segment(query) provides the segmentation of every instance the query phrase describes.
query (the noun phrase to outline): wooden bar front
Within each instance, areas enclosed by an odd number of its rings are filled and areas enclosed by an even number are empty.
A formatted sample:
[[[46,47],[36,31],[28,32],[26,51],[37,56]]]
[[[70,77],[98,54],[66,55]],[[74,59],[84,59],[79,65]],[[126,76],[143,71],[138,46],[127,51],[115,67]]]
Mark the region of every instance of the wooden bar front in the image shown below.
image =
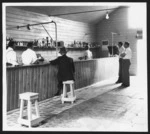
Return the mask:
[[[47,63],[47,64],[32,65],[28,66],[11,67],[7,67],[6,73],[7,73],[6,77],[7,81],[7,111],[13,110],[19,108],[20,103],[19,98],[19,94],[21,93],[30,91],[39,93],[39,101],[40,101],[53,97],[54,95],[57,91],[57,67],[51,65]],[[75,89],[78,89],[107,79],[118,76],[118,71],[119,65],[118,58],[116,57],[112,57],[108,58],[104,58],[89,60],[75,61]]]

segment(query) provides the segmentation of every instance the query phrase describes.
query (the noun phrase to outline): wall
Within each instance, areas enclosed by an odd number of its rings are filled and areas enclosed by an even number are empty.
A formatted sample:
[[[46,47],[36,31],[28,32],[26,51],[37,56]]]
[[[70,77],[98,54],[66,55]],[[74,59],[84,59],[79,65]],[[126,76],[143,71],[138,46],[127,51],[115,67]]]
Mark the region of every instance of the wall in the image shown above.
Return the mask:
[[[53,20],[57,23],[57,33],[58,31],[57,37],[58,41],[64,40],[65,45],[70,44],[74,42],[74,40],[79,41],[91,42],[95,42],[96,41],[95,30],[95,26],[91,25],[85,23],[73,21],[55,17],[51,18],[45,15],[35,13],[22,10],[15,8],[10,7],[6,7],[6,36],[12,38],[17,41],[32,41],[35,39],[40,39],[45,38],[48,36],[46,32],[42,26],[40,25],[32,27],[31,26],[31,30],[27,30],[27,28],[26,27],[18,29],[15,27],[20,26],[21,26],[29,24],[33,24],[41,22],[49,22]],[[37,53],[40,53],[46,60],[50,60],[56,58],[56,51],[52,50],[54,51],[37,51]],[[48,24],[43,25],[49,33],[51,37],[55,40],[55,25],[52,23]],[[80,51],[69,51],[67,55],[71,57],[75,60],[79,59],[77,58],[83,56],[84,51],[82,50]],[[23,50],[15,50],[17,53],[17,58],[20,63],[21,60],[21,55]],[[98,52],[100,54],[100,49],[96,49],[99,50]],[[95,58],[95,52],[93,52],[94,56]],[[98,55],[97,58],[99,57]]]
[[[119,41],[126,41],[130,42],[130,48],[131,48],[133,53],[132,56],[130,70],[130,75],[136,75],[137,71],[137,44],[136,33],[136,29],[131,29],[128,24],[128,20],[129,20],[128,16],[128,12],[129,8],[125,8],[123,7],[118,9],[111,14],[110,15],[108,20],[104,19],[104,20],[97,24],[97,42],[101,44],[101,41],[104,40],[109,40],[109,43],[111,46],[112,42],[112,36],[111,32],[112,32],[118,33],[118,35],[114,35],[114,44],[115,44]],[[102,48],[103,52],[101,56],[104,57],[108,55],[108,52],[107,47],[102,46]]]
[[[132,75],[136,75],[137,69],[137,40],[135,36],[136,36],[136,29],[133,29],[129,28],[128,23],[128,8],[120,8],[113,12],[108,20],[105,19],[103,20],[95,26],[80,22],[77,22],[55,17],[51,18],[44,15],[39,14],[21,10],[10,7],[6,7],[6,15],[7,35],[8,37],[12,37],[16,40],[26,41],[31,40],[44,38],[48,36],[46,32],[44,30],[42,26],[38,26],[34,27],[30,31],[25,28],[19,30],[12,28],[18,25],[24,25],[42,22],[45,22],[53,20],[57,22],[58,28],[58,40],[63,40],[65,43],[65,45],[72,43],[73,43],[74,40],[81,41],[81,40],[89,42],[94,42],[96,41],[100,45],[102,40],[109,40],[109,43],[111,46],[112,42],[112,36],[111,32],[119,33],[120,34],[114,36],[114,44],[118,42],[119,41],[129,41],[131,45],[132,46],[130,46],[133,52],[133,55],[131,60],[130,73]],[[54,24],[47,24],[49,25],[44,25],[54,40],[55,40],[55,28]],[[107,57],[108,55],[108,51],[106,45],[104,48],[102,45],[102,52],[100,52],[100,57]],[[86,32],[87,33],[89,34],[85,36]]]
[[[57,29],[58,33],[57,35],[58,41],[64,41],[65,45],[66,45],[70,44],[74,42],[74,40],[78,41],[95,42],[96,40],[95,32],[95,28],[91,25],[85,23],[74,21],[64,19],[55,17],[49,17],[45,15],[35,13],[26,11],[11,7],[7,6],[6,9],[6,33],[7,37],[11,37],[18,41],[34,41],[32,40],[37,39],[42,40],[40,39],[44,38],[48,37],[48,35],[42,26],[42,25],[31,27],[33,29],[29,30],[25,27],[18,30],[19,29],[16,29],[17,26],[21,26],[29,24],[33,24],[43,22],[49,22],[53,20],[54,21],[57,23]],[[49,33],[51,37],[55,40],[55,25],[52,23],[48,24],[44,24],[44,26]]]

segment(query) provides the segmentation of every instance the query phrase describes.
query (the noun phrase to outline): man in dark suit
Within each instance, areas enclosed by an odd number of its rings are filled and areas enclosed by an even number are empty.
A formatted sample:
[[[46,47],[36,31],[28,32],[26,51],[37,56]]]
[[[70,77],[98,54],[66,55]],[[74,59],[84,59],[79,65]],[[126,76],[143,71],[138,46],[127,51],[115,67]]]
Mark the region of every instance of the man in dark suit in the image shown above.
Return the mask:
[[[60,48],[60,52],[58,52],[62,55],[57,58],[57,59],[50,61],[50,64],[55,65],[59,66],[58,67],[58,72],[57,76],[58,80],[58,90],[56,94],[54,95],[60,95],[62,91],[63,87],[63,81],[71,80],[75,80],[74,76],[75,70],[73,59],[69,57],[66,55],[67,51],[65,47],[61,47],[63,48]]]

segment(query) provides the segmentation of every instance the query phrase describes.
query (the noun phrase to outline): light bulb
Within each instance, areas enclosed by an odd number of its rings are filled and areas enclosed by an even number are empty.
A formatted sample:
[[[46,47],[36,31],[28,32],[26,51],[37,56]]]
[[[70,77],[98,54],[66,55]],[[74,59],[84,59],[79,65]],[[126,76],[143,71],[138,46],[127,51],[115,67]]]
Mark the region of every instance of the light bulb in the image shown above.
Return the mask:
[[[109,16],[107,11],[106,15],[106,19],[109,19]]]

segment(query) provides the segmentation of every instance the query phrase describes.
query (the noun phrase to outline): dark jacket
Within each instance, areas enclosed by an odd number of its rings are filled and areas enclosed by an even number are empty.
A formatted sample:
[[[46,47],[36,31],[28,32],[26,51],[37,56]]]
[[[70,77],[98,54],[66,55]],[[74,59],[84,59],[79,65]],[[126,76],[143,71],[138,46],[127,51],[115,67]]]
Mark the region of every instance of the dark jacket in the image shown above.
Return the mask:
[[[75,80],[74,76],[75,70],[73,59],[65,55],[61,56],[54,60],[53,60],[49,62],[53,65],[58,65],[58,71],[57,78],[58,76],[58,81]]]

